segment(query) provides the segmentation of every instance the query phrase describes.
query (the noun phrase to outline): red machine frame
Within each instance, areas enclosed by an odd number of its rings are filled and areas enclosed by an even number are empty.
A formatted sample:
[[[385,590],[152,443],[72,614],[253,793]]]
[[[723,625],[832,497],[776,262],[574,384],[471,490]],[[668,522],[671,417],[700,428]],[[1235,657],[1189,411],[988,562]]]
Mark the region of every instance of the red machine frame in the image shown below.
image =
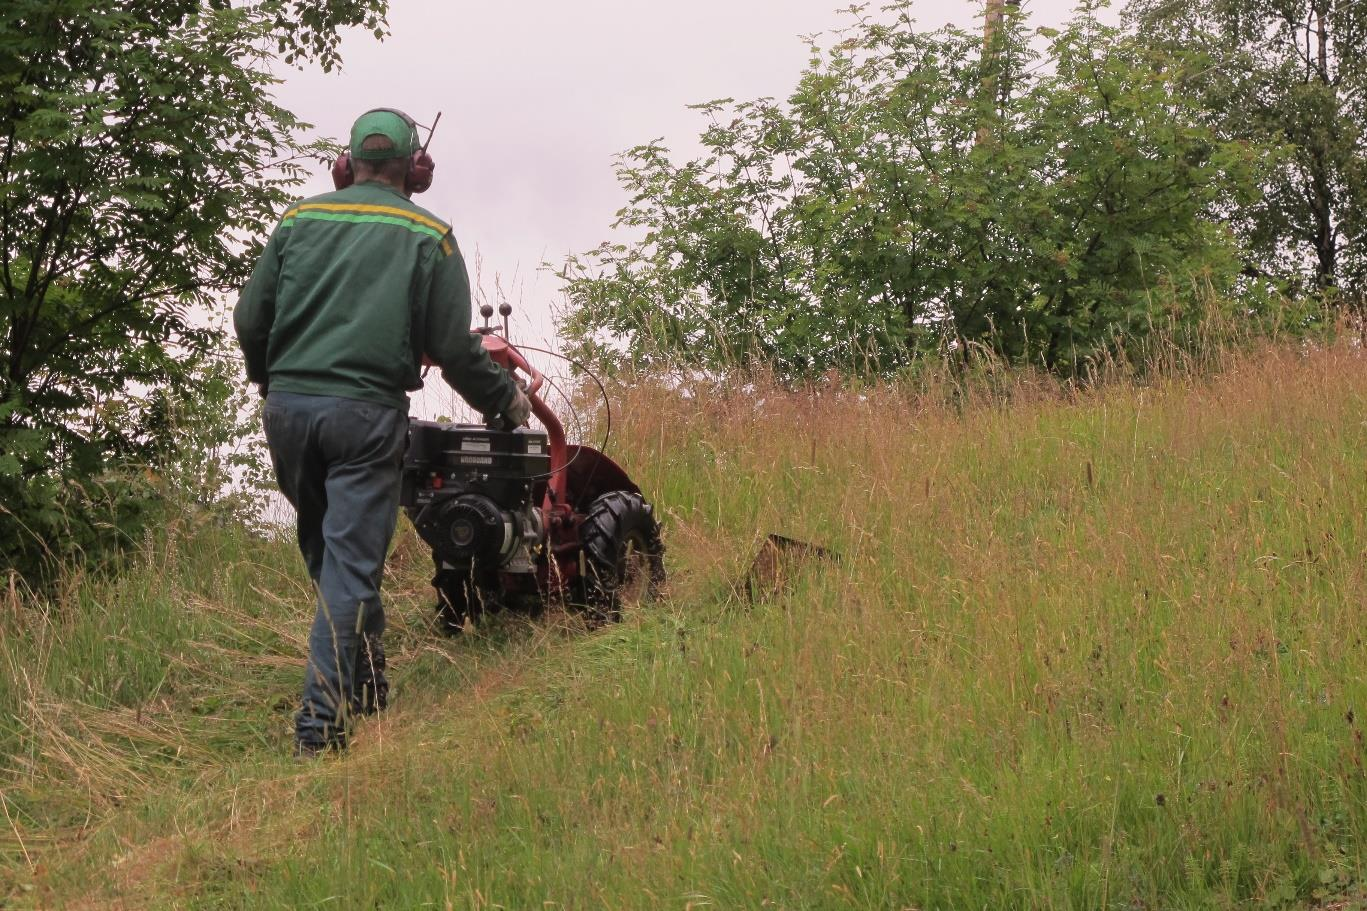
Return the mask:
[[[547,559],[539,566],[537,582],[542,592],[563,594],[568,584],[583,573],[579,529],[585,507],[601,494],[619,490],[639,494],[640,490],[621,467],[600,451],[588,446],[568,444],[563,423],[540,395],[546,380],[507,339],[487,331],[480,332],[482,344],[493,361],[514,374],[520,371],[527,379],[524,389],[530,401],[533,415],[545,426],[550,450],[550,469],[544,481],[538,484],[547,531]],[[519,577],[503,575],[504,585],[516,586]]]

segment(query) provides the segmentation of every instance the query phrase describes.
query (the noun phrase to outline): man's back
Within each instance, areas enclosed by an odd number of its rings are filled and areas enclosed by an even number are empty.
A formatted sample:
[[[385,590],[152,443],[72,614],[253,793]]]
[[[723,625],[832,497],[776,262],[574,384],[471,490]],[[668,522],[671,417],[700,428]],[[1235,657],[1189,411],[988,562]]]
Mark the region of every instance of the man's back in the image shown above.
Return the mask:
[[[406,408],[405,391],[418,388],[426,310],[435,270],[446,257],[457,256],[447,225],[385,184],[368,182],[299,202],[286,211],[243,295],[239,325],[252,316],[254,308],[272,307],[265,357],[270,389],[313,395],[333,395]]]

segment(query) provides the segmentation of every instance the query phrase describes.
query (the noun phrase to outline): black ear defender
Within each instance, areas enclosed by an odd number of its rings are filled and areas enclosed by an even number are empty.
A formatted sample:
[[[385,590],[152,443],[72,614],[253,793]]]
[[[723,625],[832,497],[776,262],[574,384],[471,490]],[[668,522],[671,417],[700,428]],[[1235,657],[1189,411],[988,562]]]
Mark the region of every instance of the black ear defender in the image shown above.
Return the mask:
[[[432,185],[435,163],[427,149],[442,114],[439,111],[431,127],[426,141],[411,155],[405,181],[404,192],[408,195],[425,192]],[[340,190],[352,185],[355,179],[351,156],[349,151],[342,153],[333,164],[331,171],[335,188]],[[383,111],[398,115],[408,124],[412,132],[410,146],[417,144],[419,126],[413,119],[403,111],[387,108],[376,108],[364,113]]]

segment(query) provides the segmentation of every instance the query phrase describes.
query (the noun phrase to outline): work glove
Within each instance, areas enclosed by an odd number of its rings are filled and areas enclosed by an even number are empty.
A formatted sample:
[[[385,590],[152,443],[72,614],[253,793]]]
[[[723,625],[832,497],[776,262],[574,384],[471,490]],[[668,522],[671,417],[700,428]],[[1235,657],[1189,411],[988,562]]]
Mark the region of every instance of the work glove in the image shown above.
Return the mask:
[[[526,425],[531,415],[532,409],[531,403],[528,397],[521,388],[518,388],[512,401],[503,411],[503,418],[510,426],[517,427]]]

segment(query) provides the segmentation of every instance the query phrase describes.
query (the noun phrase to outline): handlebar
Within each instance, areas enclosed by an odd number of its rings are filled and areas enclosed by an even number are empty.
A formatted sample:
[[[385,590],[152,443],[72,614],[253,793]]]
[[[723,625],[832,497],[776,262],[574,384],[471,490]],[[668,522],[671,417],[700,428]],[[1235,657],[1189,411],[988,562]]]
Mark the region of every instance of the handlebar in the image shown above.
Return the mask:
[[[479,332],[483,346],[494,361],[510,371],[519,370],[528,376],[528,385],[523,389],[529,396],[537,394],[544,384],[544,376],[529,363],[521,353],[504,338],[491,333]],[[424,368],[438,366],[430,357],[424,354],[420,362]]]
[[[520,352],[506,339],[489,332],[483,332],[482,345],[495,362],[509,371],[519,370],[528,376],[528,385],[525,390],[532,406],[532,412],[541,422],[546,429],[550,451],[550,468],[544,508],[549,511],[559,504],[565,504],[567,477],[565,473],[568,456],[567,442],[563,426],[558,417],[538,394],[545,381],[544,376],[532,366]]]
[[[536,395],[544,384],[544,376],[529,363],[523,355],[504,338],[491,334],[484,334],[483,345],[493,359],[511,371],[519,370],[528,376],[528,384],[524,390],[528,396]]]
[[[550,451],[550,471],[547,477],[547,487],[544,507],[548,512],[557,506],[564,510],[567,482],[568,449],[564,428],[558,417],[538,394],[545,384],[545,377],[506,339],[487,330],[474,333],[481,336],[481,344],[494,362],[511,372],[520,371],[527,376],[528,382],[525,391],[532,405],[532,412],[541,422],[546,429]],[[424,355],[423,365],[432,366],[430,360]]]

